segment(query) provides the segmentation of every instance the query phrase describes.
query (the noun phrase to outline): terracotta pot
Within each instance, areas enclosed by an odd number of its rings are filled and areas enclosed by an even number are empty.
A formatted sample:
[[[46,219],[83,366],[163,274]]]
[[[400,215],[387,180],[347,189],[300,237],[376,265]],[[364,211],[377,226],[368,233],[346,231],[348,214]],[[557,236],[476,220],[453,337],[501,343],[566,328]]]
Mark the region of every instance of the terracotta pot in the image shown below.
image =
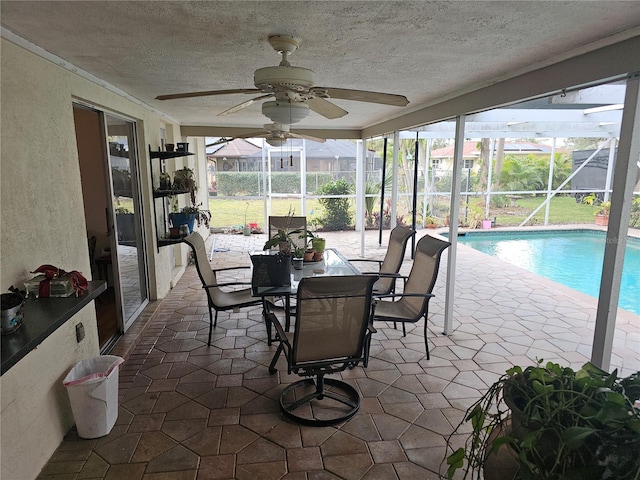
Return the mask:
[[[609,215],[606,215],[599,214],[595,216],[595,224],[601,226],[608,226]]]
[[[321,261],[323,257],[322,256],[322,252],[314,252],[313,259],[315,261]]]
[[[517,458],[515,451],[509,445],[505,444],[501,445],[495,453],[491,453],[491,447],[494,441],[499,437],[504,435],[509,428],[509,420],[504,424],[494,429],[487,440],[483,470],[485,480],[506,480],[515,478],[519,468],[516,458]]]
[[[314,258],[315,251],[311,250],[304,252],[304,261],[313,261],[313,256]]]

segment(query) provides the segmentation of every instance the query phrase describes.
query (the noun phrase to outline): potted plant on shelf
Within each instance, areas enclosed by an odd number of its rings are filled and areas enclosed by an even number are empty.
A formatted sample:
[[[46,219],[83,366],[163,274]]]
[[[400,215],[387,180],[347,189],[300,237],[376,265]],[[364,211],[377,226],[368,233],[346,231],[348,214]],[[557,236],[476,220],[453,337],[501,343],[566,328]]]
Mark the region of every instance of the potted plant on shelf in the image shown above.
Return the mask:
[[[198,204],[199,205],[185,206],[178,212],[170,213],[170,218],[173,228],[178,228],[182,225],[187,225],[188,227],[189,233],[192,233],[196,222],[198,226],[203,224],[208,228],[211,217],[210,211],[201,209],[202,203]]]
[[[587,362],[579,371],[550,362],[543,365],[541,359],[536,365],[523,368],[516,366],[510,369],[495,382],[481,398],[468,409],[464,419],[449,438],[448,445],[468,421],[472,428],[464,447],[460,447],[446,458],[448,479],[453,479],[457,469],[465,468],[462,478],[483,479],[549,480],[580,479],[637,479],[640,465],[640,411],[633,403],[640,398],[640,371],[625,378],[617,377],[617,370],[610,374]]]
[[[162,191],[171,191],[172,186],[171,177],[169,173],[165,172],[160,172],[159,179],[159,190]]]

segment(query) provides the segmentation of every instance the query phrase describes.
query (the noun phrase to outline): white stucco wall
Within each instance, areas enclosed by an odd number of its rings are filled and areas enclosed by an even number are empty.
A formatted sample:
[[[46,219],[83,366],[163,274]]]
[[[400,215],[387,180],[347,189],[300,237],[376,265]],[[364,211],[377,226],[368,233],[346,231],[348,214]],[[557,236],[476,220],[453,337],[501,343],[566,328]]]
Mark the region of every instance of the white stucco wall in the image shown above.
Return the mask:
[[[0,217],[0,251],[1,255],[0,290],[5,292],[10,285],[19,285],[33,275],[28,272],[47,262],[65,269],[90,273],[80,174],[76,145],[72,103],[79,100],[98,108],[127,116],[137,121],[144,212],[153,212],[147,147],[157,148],[160,144],[160,129],[167,122],[156,114],[14,45],[3,39],[1,61],[1,130],[0,173],[1,190]],[[0,378],[1,412],[1,478],[16,480],[35,478],[73,423],[67,395],[61,381],[72,366],[82,359],[99,355],[95,309],[92,302]],[[156,251],[153,214],[144,215],[149,261],[151,298],[161,298],[169,291],[172,281],[168,247]],[[85,325],[86,337],[79,345],[75,338],[75,325],[81,321]],[[179,127],[169,124],[174,135],[179,133]]]

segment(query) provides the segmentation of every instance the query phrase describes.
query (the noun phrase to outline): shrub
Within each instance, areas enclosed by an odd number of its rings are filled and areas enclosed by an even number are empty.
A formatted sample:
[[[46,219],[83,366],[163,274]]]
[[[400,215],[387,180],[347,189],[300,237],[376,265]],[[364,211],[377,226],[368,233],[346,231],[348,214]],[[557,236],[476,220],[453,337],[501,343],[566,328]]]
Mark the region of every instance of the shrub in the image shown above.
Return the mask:
[[[339,230],[343,230],[350,226],[352,222],[352,214],[349,209],[350,205],[350,198],[320,198],[319,203],[325,210],[325,215],[321,220],[326,230],[334,231]],[[352,193],[352,185],[343,179],[334,181],[325,184],[316,192],[320,195],[348,195]]]

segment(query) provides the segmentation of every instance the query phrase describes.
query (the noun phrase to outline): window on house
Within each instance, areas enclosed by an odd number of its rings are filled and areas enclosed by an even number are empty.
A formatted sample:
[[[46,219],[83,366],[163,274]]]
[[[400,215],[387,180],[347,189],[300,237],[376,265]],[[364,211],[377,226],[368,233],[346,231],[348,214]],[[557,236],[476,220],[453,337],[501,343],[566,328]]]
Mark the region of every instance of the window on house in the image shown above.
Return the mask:
[[[463,164],[463,168],[466,169],[473,169],[474,165],[474,159],[464,159]]]
[[[439,169],[441,166],[441,159],[439,158],[432,158],[431,161],[431,165],[433,169]]]

